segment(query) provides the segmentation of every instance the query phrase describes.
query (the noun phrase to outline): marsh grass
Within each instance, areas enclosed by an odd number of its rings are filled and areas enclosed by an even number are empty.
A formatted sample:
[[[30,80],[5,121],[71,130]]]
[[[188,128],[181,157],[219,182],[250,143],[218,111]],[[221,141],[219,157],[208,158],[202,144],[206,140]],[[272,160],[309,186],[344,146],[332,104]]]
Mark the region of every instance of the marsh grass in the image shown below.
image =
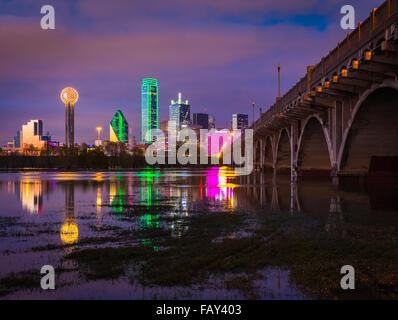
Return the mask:
[[[32,270],[30,271],[26,271],[18,273],[11,273],[4,277],[0,279],[0,296],[3,296],[15,291],[22,289],[32,289],[40,287],[40,274]]]
[[[305,294],[307,298],[337,299],[374,298],[398,298],[398,244],[393,240],[398,238],[398,227],[396,215],[367,215],[345,214],[344,225],[327,231],[325,227],[327,221],[317,220],[301,215],[260,213],[214,212],[195,214],[185,217],[159,214],[160,225],[134,230],[104,227],[106,231],[113,233],[108,237],[83,239],[64,252],[61,262],[65,260],[75,261],[80,274],[88,281],[108,279],[128,278],[131,284],[139,283],[145,287],[205,287],[211,284],[212,279],[223,279],[223,286],[228,290],[238,290],[247,299],[262,298],[260,287],[253,284],[261,282],[262,271],[268,268],[281,268],[289,271],[290,285]],[[31,277],[21,274],[6,277],[0,280],[0,287],[3,293],[39,284]],[[348,264],[354,266],[356,273],[356,290],[348,292],[340,289],[341,267]],[[170,227],[175,221],[184,232],[175,234]],[[65,248],[48,246],[34,250],[48,250]],[[237,234],[243,235],[238,237],[230,236]]]
[[[112,278],[127,275],[132,283],[138,279],[143,286],[188,286],[205,283],[210,277],[230,273],[239,275],[225,282],[225,288],[241,290],[247,298],[260,298],[252,283],[259,275],[258,271],[270,267],[282,267],[290,270],[290,281],[310,298],[357,298],[362,296],[375,298],[398,297],[398,247],[389,240],[391,233],[396,233],[397,229],[392,226],[391,231],[381,233],[378,226],[366,224],[366,230],[359,231],[356,225],[347,224],[347,234],[343,238],[326,233],[321,223],[314,223],[303,217],[291,217],[287,214],[273,215],[264,215],[252,233],[247,237],[233,239],[228,238],[215,242],[214,238],[245,228],[250,229],[247,222],[251,217],[244,214],[232,213],[210,213],[191,216],[182,220],[182,227],[186,226],[190,229],[180,237],[172,237],[168,231],[163,229],[153,229],[141,231],[139,235],[150,240],[164,249],[155,251],[150,247],[129,247],[88,249],[75,252],[69,255],[69,259],[76,259],[89,279]],[[340,290],[340,268],[347,264],[353,265],[356,271],[357,289],[353,294]],[[128,264],[138,266],[138,274],[126,274]]]

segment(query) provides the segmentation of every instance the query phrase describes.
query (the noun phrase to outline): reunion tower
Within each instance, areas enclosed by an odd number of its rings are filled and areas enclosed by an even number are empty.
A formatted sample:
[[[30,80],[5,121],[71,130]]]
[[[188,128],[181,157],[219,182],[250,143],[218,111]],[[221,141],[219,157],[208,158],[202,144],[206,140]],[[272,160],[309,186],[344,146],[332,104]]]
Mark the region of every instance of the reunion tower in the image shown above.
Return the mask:
[[[60,96],[61,100],[65,103],[65,145],[69,148],[74,147],[74,105],[77,101],[79,96],[77,91],[74,88],[69,87],[62,89]]]

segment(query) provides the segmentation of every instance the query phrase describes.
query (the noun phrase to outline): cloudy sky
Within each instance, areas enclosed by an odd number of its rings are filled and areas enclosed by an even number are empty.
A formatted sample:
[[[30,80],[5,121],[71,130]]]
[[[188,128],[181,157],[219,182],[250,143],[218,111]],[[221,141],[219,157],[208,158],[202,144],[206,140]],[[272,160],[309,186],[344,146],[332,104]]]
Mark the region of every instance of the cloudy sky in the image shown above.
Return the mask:
[[[59,98],[62,87],[73,86],[80,94],[75,113],[76,141],[92,143],[96,136],[95,127],[104,126],[103,138],[109,138],[109,122],[116,110],[120,108],[133,127],[133,133],[139,140],[140,124],[140,88],[143,77],[157,78],[159,82],[159,119],[167,119],[170,100],[177,98],[178,91],[191,103],[191,113],[205,111],[215,116],[217,126],[224,128],[234,112],[251,113],[251,100],[265,111],[274,101],[277,92],[276,66],[280,61],[282,68],[282,95],[305,74],[307,65],[315,64],[344,38],[347,32],[340,29],[340,7],[350,3],[356,10],[356,23],[368,16],[371,9],[380,5],[382,0],[248,0],[0,0],[0,145],[10,141],[22,124],[32,119],[44,119],[44,131],[49,131],[55,140],[64,141],[64,108]],[[54,5],[56,30],[44,30],[40,29],[40,7],[46,4]]]

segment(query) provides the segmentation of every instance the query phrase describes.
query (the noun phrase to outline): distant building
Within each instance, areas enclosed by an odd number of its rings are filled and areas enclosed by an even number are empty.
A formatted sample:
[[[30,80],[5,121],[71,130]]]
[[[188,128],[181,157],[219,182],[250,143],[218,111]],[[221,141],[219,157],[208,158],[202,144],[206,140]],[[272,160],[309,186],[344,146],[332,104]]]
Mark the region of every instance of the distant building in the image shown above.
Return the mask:
[[[246,114],[233,114],[232,117],[232,129],[235,130],[245,129],[248,128],[248,115]]]
[[[151,129],[158,129],[158,84],[157,79],[145,78],[142,83],[141,92],[141,143],[152,143],[153,139],[152,140]]]
[[[208,125],[208,129],[215,129],[215,117],[211,116],[209,116]]]
[[[110,141],[113,142],[122,142],[126,144],[128,143],[128,123],[120,110],[117,110],[117,111],[112,119],[110,123]]]
[[[22,131],[18,130],[16,136],[14,136],[14,148],[21,148],[21,132]]]
[[[181,99],[181,93],[178,94],[178,99],[177,101],[171,100],[171,103],[169,107],[169,120],[175,122],[177,126],[177,130],[181,128],[181,127],[185,127],[189,126],[191,122],[190,115],[190,106],[187,99],[184,103]]]
[[[163,132],[165,135],[168,131],[168,120],[161,120],[160,123],[160,130],[163,131]]]
[[[41,148],[45,146],[48,140],[48,137],[43,137],[43,124],[42,120],[31,120],[26,124],[22,126],[21,147],[23,148],[27,148],[32,145],[33,147],[37,148]]]
[[[203,129],[208,129],[209,127],[209,118],[208,114],[204,113],[194,113],[193,116],[193,125],[195,126],[199,126]]]

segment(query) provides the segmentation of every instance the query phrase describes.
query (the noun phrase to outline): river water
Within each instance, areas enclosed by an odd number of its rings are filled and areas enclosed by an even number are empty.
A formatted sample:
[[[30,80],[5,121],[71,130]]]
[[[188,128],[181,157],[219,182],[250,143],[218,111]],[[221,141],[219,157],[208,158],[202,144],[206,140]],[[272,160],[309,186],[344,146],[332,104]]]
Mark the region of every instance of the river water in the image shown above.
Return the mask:
[[[0,173],[0,278],[7,277],[11,274],[40,269],[44,264],[59,267],[61,261],[62,268],[71,267],[70,271],[62,274],[57,282],[62,284],[55,289],[45,291],[38,288],[15,288],[0,298],[59,298],[63,299],[116,298],[150,299],[154,298],[219,299],[248,298],[240,291],[222,286],[222,276],[214,275],[204,283],[187,286],[146,286],[137,282],[131,283],[124,278],[88,280],[81,276],[77,263],[62,262],[63,256],[81,248],[118,246],[123,241],[115,235],[114,230],[125,231],[134,234],[140,230],[154,230],[162,228],[177,240],[190,232],[189,224],[180,224],[183,218],[202,213],[242,213],[251,214],[251,224],[255,226],[258,215],[280,214],[293,217],[304,216],[322,225],[324,233],[344,238],[347,232],[345,226],[347,213],[378,215],[383,212],[398,213],[398,185],[393,183],[386,184],[382,183],[372,184],[359,180],[344,181],[318,180],[301,180],[292,184],[289,177],[276,177],[255,173],[248,177],[238,177],[226,168],[207,168],[200,170],[146,170],[111,172],[41,172],[33,171]],[[255,285],[260,289],[258,298],[304,299],[309,297],[289,280],[289,269],[265,266],[261,271],[265,276],[262,280],[255,280]],[[155,252],[163,249],[150,239],[137,237],[133,238],[136,245],[150,247]],[[133,206],[139,206],[144,209],[132,219],[125,219],[125,209]],[[228,237],[244,237],[247,230],[236,231]],[[104,237],[108,240],[96,242],[92,240]]]

